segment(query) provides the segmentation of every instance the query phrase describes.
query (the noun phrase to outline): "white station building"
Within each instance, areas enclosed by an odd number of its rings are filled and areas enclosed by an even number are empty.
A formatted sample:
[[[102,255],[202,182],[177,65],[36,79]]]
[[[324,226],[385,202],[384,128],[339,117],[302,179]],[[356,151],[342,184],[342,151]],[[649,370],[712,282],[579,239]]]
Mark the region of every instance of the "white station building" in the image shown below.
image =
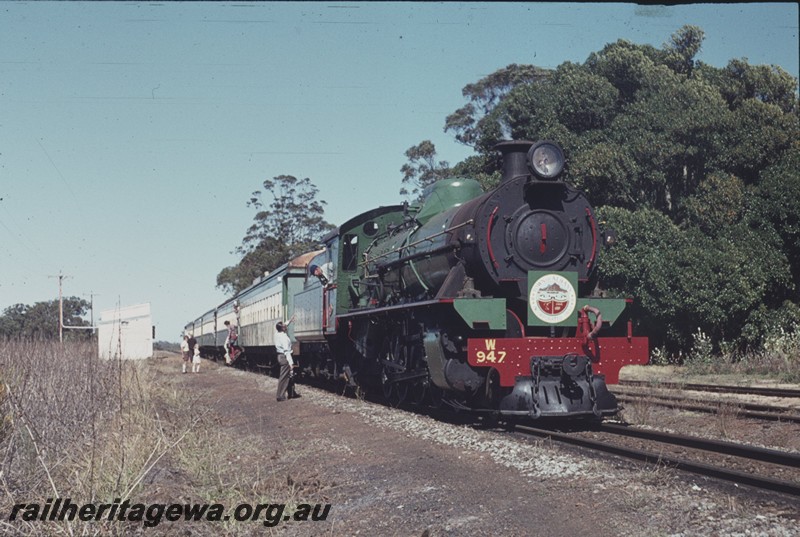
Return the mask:
[[[153,356],[153,330],[150,303],[141,304],[108,310],[100,312],[100,320],[98,324],[98,337],[99,357],[107,359],[145,359]]]

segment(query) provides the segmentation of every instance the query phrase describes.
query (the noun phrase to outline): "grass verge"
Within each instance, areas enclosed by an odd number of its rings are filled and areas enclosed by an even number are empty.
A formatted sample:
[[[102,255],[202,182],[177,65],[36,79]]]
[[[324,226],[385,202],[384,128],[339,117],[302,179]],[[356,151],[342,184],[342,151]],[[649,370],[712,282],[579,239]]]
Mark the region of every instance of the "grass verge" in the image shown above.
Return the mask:
[[[13,522],[8,519],[15,505],[37,503],[43,507],[49,499],[68,499],[75,504],[141,503],[145,505],[178,503],[221,504],[228,510],[240,504],[283,503],[291,510],[302,501],[325,501],[324,487],[312,477],[297,478],[290,454],[303,451],[288,440],[277,437],[266,441],[269,451],[264,453],[265,439],[248,439],[246,432],[232,435],[214,411],[214,404],[181,384],[179,376],[160,374],[156,358],[148,361],[100,360],[92,344],[70,344],[0,341],[0,410],[2,417],[0,432],[0,531],[21,535],[125,535],[143,531],[143,523],[117,520],[65,521],[25,520],[24,507]],[[239,535],[277,531],[256,522],[230,522],[185,521],[162,522],[157,534],[180,532],[193,535]]]

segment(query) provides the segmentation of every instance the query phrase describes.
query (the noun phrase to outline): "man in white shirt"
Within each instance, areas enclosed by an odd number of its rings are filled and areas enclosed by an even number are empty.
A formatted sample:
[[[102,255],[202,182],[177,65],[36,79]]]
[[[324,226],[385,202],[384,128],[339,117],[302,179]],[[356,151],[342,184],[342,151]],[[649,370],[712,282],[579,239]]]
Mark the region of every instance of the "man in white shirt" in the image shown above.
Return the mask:
[[[180,344],[182,355],[183,364],[182,365],[182,373],[187,373],[187,364],[191,361],[190,353],[190,349],[188,341],[189,337],[188,335],[184,335],[183,339]]]
[[[288,333],[288,326],[292,320],[286,323],[280,322],[276,325],[275,343],[278,361],[281,367],[280,371],[276,397],[277,401],[286,401],[288,392],[288,398],[296,398],[301,396],[294,391],[293,383],[291,379],[292,375],[292,370],[295,366],[292,356],[292,345]]]

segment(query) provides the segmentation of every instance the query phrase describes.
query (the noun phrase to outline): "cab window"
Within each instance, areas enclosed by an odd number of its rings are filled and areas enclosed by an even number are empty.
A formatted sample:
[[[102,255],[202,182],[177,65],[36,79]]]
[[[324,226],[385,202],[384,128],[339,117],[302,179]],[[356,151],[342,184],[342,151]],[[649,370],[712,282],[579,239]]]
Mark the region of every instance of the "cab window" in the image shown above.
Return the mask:
[[[358,236],[354,234],[345,234],[343,242],[342,269],[346,271],[353,272],[357,270],[358,264]]]

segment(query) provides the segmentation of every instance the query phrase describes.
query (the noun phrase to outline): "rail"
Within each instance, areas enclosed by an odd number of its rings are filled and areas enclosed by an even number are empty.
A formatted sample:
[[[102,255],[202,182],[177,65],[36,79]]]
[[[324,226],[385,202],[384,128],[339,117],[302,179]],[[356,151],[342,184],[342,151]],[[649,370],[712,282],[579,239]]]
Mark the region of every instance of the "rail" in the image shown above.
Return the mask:
[[[582,447],[649,463],[667,466],[680,470],[739,484],[747,485],[760,489],[800,497],[800,483],[761,476],[690,460],[666,455],[662,452],[651,452],[602,441],[580,437],[575,435],[521,425],[517,425],[516,430],[532,435],[552,440],[564,444]]]

